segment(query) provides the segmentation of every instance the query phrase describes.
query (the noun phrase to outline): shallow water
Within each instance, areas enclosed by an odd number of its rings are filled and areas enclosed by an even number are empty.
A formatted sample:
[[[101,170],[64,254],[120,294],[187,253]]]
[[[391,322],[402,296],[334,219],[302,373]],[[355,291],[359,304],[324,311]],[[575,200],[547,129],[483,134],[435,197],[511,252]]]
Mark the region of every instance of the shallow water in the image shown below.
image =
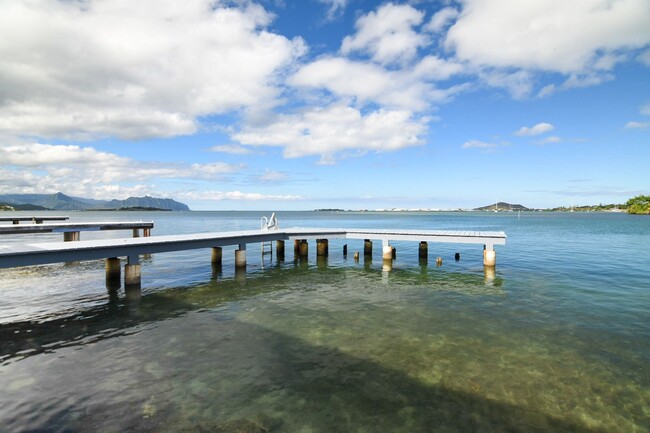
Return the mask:
[[[153,255],[142,260],[143,291],[108,293],[104,285],[103,263],[98,261],[0,270],[0,431],[119,432],[123,431],[426,432],[647,432],[650,425],[650,219],[619,214],[470,213],[340,213],[288,212],[279,214],[282,227],[353,227],[507,231],[507,246],[497,246],[497,275],[484,275],[481,246],[429,244],[429,265],[418,264],[416,243],[396,243],[397,259],[391,272],[382,272],[381,243],[375,242],[375,261],[355,263],[352,253],[363,249],[362,241],[348,241],[350,255],[342,257],[343,241],[330,240],[330,259],[317,260],[312,242],[308,262],[295,262],[288,244],[286,261],[262,260],[257,246],[249,245],[247,274],[235,273],[232,249],[224,249],[224,268],[212,269],[207,250]],[[154,219],[153,235],[256,228],[262,213],[228,212],[146,213],[70,213],[72,221]],[[3,243],[60,239],[56,234],[0,238]],[[82,239],[126,236],[127,232],[83,233]],[[443,266],[435,266],[435,256],[443,257]]]

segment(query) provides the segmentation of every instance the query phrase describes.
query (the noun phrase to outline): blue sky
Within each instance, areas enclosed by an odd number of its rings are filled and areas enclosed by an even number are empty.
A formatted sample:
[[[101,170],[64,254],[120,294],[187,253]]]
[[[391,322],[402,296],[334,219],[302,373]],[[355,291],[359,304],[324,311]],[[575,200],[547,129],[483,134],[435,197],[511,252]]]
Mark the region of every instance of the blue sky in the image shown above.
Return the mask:
[[[61,193],[103,199],[147,195],[175,198],[196,210],[259,209],[284,210],[332,207],[348,209],[406,208],[471,208],[499,200],[534,207],[624,202],[633,195],[650,193],[650,3],[646,0],[468,0],[456,1],[270,0],[252,1],[0,0],[0,193]]]

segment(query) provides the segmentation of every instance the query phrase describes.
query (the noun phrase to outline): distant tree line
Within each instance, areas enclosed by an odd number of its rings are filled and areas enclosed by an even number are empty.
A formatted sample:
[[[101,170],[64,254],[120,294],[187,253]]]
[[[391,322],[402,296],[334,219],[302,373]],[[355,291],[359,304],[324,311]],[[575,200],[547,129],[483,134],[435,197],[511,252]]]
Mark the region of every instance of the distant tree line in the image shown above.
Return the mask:
[[[650,196],[640,195],[630,199],[626,202],[627,212],[631,214],[646,215],[650,215]]]

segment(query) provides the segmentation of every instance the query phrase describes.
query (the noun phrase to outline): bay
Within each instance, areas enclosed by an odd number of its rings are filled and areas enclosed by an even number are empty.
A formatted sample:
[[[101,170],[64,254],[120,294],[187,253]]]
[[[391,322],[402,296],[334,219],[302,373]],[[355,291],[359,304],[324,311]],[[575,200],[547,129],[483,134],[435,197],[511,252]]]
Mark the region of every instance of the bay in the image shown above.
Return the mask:
[[[390,273],[382,270],[381,243],[375,242],[374,260],[354,262],[352,254],[363,249],[363,241],[330,240],[328,260],[317,260],[314,242],[307,261],[294,261],[289,244],[285,261],[262,256],[258,245],[249,245],[246,275],[234,270],[234,248],[224,248],[223,268],[213,270],[207,249],[143,257],[141,297],[106,291],[102,261],[94,261],[0,270],[0,431],[119,431],[426,432],[500,432],[507,431],[650,432],[650,218],[615,213],[363,212],[277,212],[281,227],[302,227],[506,231],[508,244],[497,247],[496,275],[484,274],[480,245],[429,244],[429,264],[419,264],[417,242],[396,242],[397,258]],[[255,229],[266,212],[70,212],[70,221],[153,220],[155,235]],[[60,240],[60,233],[3,237],[0,244]],[[82,240],[129,236],[129,232],[81,232]],[[349,256],[342,256],[343,243],[348,243]],[[435,256],[443,258],[443,266],[435,266]]]

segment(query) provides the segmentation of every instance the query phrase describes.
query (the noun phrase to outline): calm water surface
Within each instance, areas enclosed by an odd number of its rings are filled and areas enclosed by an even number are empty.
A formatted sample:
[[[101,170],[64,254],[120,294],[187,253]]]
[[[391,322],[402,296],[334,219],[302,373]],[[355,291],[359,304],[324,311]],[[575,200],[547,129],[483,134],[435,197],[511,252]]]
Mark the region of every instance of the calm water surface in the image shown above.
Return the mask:
[[[0,270],[0,432],[113,432],[646,432],[650,431],[650,218],[615,214],[469,213],[351,213],[279,212],[280,226],[474,230],[505,230],[509,238],[506,246],[497,246],[497,275],[484,274],[481,246],[429,244],[429,266],[417,262],[417,243],[396,243],[397,259],[391,272],[382,271],[381,242],[375,242],[375,261],[353,261],[352,253],[363,249],[362,241],[348,241],[349,257],[342,257],[343,241],[330,240],[330,259],[317,261],[314,242],[307,261],[295,262],[289,243],[285,262],[261,258],[258,245],[249,245],[247,273],[235,273],[233,248],[224,248],[223,268],[212,269],[208,250],[158,254],[142,259],[142,294],[105,289],[103,261],[95,261]],[[121,213],[72,212],[70,221],[155,220],[153,235],[251,229],[259,227],[260,212]],[[60,233],[0,238],[0,244],[61,239]],[[128,232],[81,232],[82,239],[128,236]],[[434,266],[436,256],[443,257],[443,266]]]

